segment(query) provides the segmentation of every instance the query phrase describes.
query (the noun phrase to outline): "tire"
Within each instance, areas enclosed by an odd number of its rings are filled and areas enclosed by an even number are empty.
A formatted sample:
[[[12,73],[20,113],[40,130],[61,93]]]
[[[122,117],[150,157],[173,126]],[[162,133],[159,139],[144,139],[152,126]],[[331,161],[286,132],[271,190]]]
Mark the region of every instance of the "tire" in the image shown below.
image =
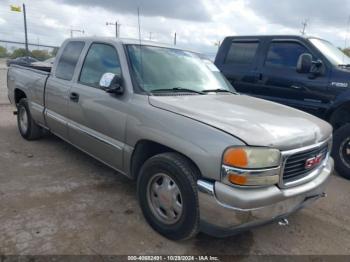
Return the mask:
[[[43,134],[43,131],[41,127],[34,122],[31,115],[28,104],[27,99],[21,99],[17,106],[17,123],[19,131],[21,135],[21,136],[27,140],[35,140],[41,138]]]
[[[172,240],[183,240],[193,237],[198,233],[199,227],[199,208],[196,182],[198,178],[198,173],[190,161],[186,158],[176,153],[164,153],[154,156],[145,162],[140,171],[137,182],[137,190],[139,202],[144,216],[151,227],[162,235]],[[159,202],[159,208],[154,204]]]
[[[350,124],[346,124],[335,131],[334,135],[333,144],[332,157],[334,158],[335,164],[335,168],[339,175],[343,176],[345,178],[350,179]]]

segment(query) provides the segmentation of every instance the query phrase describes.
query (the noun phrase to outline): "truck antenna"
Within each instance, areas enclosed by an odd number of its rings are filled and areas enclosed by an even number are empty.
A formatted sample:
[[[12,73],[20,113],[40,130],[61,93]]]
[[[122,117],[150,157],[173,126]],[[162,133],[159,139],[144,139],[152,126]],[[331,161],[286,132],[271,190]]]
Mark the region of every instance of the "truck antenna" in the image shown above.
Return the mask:
[[[138,22],[139,39],[140,56],[140,72],[142,84],[143,87],[143,69],[142,54],[142,50],[141,35],[141,31],[140,18],[140,14],[139,7],[137,8]]]
[[[344,49],[346,49],[348,44],[348,37],[350,26],[350,16],[349,16],[347,21],[346,28],[345,38]],[[345,63],[345,54],[343,57],[343,63]]]
[[[138,29],[139,33],[138,31],[139,35],[139,42],[141,48],[141,31],[140,20],[140,16],[139,7],[137,8],[138,22]]]

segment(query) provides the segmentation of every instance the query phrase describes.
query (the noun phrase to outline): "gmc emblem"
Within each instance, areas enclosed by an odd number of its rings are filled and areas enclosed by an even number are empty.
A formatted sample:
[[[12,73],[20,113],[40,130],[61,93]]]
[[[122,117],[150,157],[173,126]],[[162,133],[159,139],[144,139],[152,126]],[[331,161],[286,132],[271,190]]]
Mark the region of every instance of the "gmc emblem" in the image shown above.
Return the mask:
[[[324,155],[320,154],[316,156],[307,160],[306,160],[305,164],[305,168],[308,169],[310,169],[321,163],[323,156]]]

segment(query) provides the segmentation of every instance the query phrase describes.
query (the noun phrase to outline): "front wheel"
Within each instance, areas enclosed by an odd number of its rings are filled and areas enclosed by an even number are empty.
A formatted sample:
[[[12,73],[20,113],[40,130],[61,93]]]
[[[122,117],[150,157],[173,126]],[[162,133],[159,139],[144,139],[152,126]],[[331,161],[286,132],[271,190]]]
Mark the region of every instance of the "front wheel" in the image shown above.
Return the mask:
[[[153,229],[169,239],[176,240],[181,240],[193,237],[199,231],[199,213],[197,189],[196,183],[198,174],[189,160],[182,156],[176,153],[164,153],[153,157],[146,161],[141,170],[138,178],[137,187],[139,202],[144,216]]]
[[[336,130],[334,134],[333,145],[332,155],[335,161],[335,168],[338,173],[342,176],[348,179],[350,179],[350,124],[347,124]]]

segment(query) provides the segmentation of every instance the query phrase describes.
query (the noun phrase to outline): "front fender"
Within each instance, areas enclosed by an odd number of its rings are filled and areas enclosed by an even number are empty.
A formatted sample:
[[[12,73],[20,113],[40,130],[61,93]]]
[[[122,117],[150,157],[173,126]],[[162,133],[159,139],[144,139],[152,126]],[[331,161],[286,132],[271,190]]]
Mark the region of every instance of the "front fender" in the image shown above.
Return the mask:
[[[327,120],[331,120],[332,115],[337,109],[342,108],[347,105],[350,109],[350,89],[344,92],[343,92],[337,96],[335,100],[332,104],[327,113]]]
[[[147,96],[139,95],[135,95],[131,102],[129,116],[127,121],[126,136],[126,145],[133,149],[139,140],[148,140],[153,141],[170,148],[190,158],[198,167],[202,176],[208,179],[220,180],[222,154],[227,147],[235,145],[244,145],[243,142],[229,134],[205,124],[184,116],[151,106],[148,102]],[[130,163],[132,151],[124,155],[126,163]]]

